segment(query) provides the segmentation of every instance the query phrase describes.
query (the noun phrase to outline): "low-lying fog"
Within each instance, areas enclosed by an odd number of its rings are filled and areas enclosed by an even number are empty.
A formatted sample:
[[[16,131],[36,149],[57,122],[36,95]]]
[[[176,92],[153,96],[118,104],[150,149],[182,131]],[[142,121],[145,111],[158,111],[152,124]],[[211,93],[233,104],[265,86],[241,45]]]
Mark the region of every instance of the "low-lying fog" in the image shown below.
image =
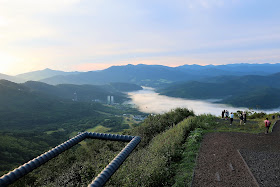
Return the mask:
[[[128,93],[132,101],[129,102],[129,104],[134,104],[138,107],[140,111],[148,113],[153,113],[157,114],[167,112],[178,107],[192,109],[195,113],[196,114],[209,114],[209,113],[217,116],[221,114],[222,110],[227,110],[230,112],[235,112],[238,110],[248,110],[247,108],[243,108],[231,107],[227,105],[223,104],[219,104],[211,103],[211,100],[190,100],[186,99],[176,98],[160,95],[159,94],[155,92],[153,88],[143,87],[144,89],[139,91],[131,92]],[[279,108],[277,109],[265,110],[261,110],[267,113],[278,112]]]

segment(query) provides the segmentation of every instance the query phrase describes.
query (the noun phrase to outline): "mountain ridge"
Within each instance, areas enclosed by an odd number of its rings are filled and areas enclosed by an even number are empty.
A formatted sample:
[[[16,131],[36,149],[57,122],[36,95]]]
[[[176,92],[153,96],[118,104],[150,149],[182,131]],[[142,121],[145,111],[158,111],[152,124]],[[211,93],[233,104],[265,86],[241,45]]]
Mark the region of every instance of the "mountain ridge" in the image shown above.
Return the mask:
[[[46,69],[34,71],[29,72],[16,75],[15,77],[19,78],[26,81],[31,80],[35,81],[39,81],[39,80],[51,77],[58,75],[68,75],[81,73],[76,71],[74,72],[66,72],[57,70],[53,70],[49,68],[46,68]]]
[[[130,65],[118,66],[112,66],[106,69],[98,71],[94,71],[84,72],[78,74],[72,75],[59,75],[52,77],[40,80],[41,81],[50,84],[60,84],[64,83],[71,84],[105,84],[109,82],[128,82],[140,85],[154,87],[159,87],[171,83],[182,81],[198,80],[205,79],[211,77],[230,75],[236,75],[240,76],[247,75],[267,75],[279,72],[280,64],[258,64],[218,65],[217,66],[213,65],[202,66],[198,65],[187,65],[175,67],[172,67],[160,65],[148,65],[142,64],[134,65],[128,64]]]
[[[185,81],[211,79],[218,76],[232,76],[255,75],[267,75],[279,72],[280,67],[280,63],[274,64],[248,64],[245,63],[241,64],[211,65],[202,66],[197,64],[191,65],[184,65],[175,67],[171,67],[162,65],[149,65],[143,64],[133,65],[131,64],[119,66],[112,66],[106,69],[97,71],[77,72],[79,71],[71,72],[67,72],[46,68],[46,69],[19,74],[15,76],[11,76],[0,74],[0,78],[20,83],[30,80],[43,82],[54,85],[61,84],[78,84],[80,85],[85,84],[100,85],[115,82],[124,82],[137,84],[142,86],[159,87],[172,83]]]
[[[218,79],[214,78],[209,81],[191,81],[169,85],[167,87],[158,89],[158,92],[163,95],[174,97],[193,99],[221,99],[220,103],[228,104],[239,107],[258,108],[262,109],[275,108],[280,107],[280,73],[276,73],[274,74],[265,76],[257,75],[233,76],[228,79],[221,76]]]

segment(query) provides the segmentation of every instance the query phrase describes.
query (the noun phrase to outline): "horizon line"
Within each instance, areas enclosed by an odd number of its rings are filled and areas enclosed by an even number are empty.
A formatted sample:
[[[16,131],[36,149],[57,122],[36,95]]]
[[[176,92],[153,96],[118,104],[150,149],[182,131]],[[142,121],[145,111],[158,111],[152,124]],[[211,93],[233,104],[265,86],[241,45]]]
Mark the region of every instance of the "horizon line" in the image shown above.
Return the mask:
[[[235,65],[248,64],[252,65],[271,64],[280,64],[280,62],[276,62],[278,63],[239,63],[221,64],[185,64],[175,66],[159,64],[143,64],[145,63],[134,64],[130,63],[126,64],[115,65],[111,65],[105,68],[93,70],[88,70],[82,71],[76,70],[70,71],[58,69],[53,69],[48,67],[41,69],[30,71],[25,72],[12,75],[13,74],[8,74],[0,72],[0,74],[10,76],[17,76],[23,74],[35,72],[47,70],[58,71],[67,72],[71,73],[72,72],[82,72],[80,73],[95,71],[102,71],[108,69],[112,67],[129,66],[129,65],[134,66],[142,65],[151,66],[158,66],[169,67],[174,68],[182,66],[218,66]]]

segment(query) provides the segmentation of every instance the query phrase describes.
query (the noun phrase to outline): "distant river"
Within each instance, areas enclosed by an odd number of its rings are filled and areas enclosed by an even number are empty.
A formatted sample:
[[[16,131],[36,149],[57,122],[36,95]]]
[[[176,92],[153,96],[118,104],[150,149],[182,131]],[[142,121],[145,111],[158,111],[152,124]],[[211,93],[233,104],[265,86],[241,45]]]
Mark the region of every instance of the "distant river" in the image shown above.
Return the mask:
[[[191,100],[179,98],[176,98],[160,95],[152,88],[147,87],[143,87],[143,90],[133,92],[129,92],[128,94],[132,100],[128,104],[135,104],[142,112],[158,114],[170,111],[172,109],[178,108],[178,107],[191,109],[197,114],[212,114],[217,116],[221,114],[222,110],[227,110],[230,112],[235,112],[238,110],[249,110],[246,108],[241,108],[231,107],[227,105],[223,104],[219,104],[211,103],[215,100]],[[279,107],[278,109],[262,110],[263,112],[270,113],[275,112],[279,112]],[[253,110],[256,111],[258,110]]]

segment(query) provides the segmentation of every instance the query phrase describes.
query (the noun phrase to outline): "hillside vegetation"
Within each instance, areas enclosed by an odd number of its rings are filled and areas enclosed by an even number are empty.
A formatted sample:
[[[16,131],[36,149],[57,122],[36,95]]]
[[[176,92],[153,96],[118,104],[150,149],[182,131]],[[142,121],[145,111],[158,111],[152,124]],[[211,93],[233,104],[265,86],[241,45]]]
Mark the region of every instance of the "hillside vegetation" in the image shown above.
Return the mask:
[[[90,86],[63,85],[53,86],[38,82],[28,82],[24,84],[18,84],[4,80],[0,80],[0,125],[2,130],[6,130],[17,127],[23,131],[28,126],[29,128],[35,126],[41,127],[47,124],[62,122],[66,120],[79,119],[85,116],[100,116],[100,112],[108,113],[112,115],[118,113],[117,111],[112,108],[106,107],[98,103],[92,102],[92,99],[98,98],[104,102],[107,100],[107,95],[114,95],[116,103],[128,99],[125,94],[118,92],[112,85],[104,86],[104,89],[100,89],[100,87]],[[73,93],[77,93],[78,97],[77,101],[85,101],[83,102],[72,102],[74,95]]]
[[[168,113],[161,115],[150,116],[145,120],[143,124],[130,130],[123,132],[123,134],[140,135],[142,139],[141,143],[125,163],[118,171],[110,181],[109,184],[116,186],[154,186],[162,184],[171,184],[166,175],[173,177],[176,171],[172,164],[179,159],[182,152],[182,146],[189,132],[194,129],[197,124],[190,123],[200,121],[191,118],[177,126],[185,119],[194,115],[193,112],[186,109],[177,109]],[[87,140],[85,144],[75,146],[74,148],[65,152],[56,158],[29,174],[25,177],[14,184],[14,186],[29,185],[39,185],[62,186],[66,184],[76,186],[87,186],[93,178],[111,161],[125,145],[125,143],[107,141],[91,140]]]
[[[143,88],[135,84],[125,83],[111,83],[104,85],[84,85],[62,84],[55,86],[40,82],[29,81],[21,85],[31,88],[29,91],[42,93],[54,96],[65,99],[72,100],[75,98],[76,100],[86,102],[91,102],[97,100],[100,102],[105,103],[107,102],[107,96],[111,95],[114,96],[114,102],[121,103],[128,99],[126,95],[121,92],[126,92],[140,90]]]
[[[169,86],[165,88],[159,89],[160,94],[169,96],[174,97],[178,97],[192,99],[220,99],[219,103],[229,104],[233,106],[263,109],[276,108],[280,106],[280,74],[277,73],[272,75],[266,76],[254,76],[256,75],[237,77],[221,77],[209,79],[208,81],[202,82],[194,81],[174,84]]]
[[[37,82],[30,82],[23,84],[18,84],[4,80],[0,80],[0,141],[2,142],[0,145],[0,174],[4,173],[44,152],[79,132],[99,126],[104,128],[110,132],[116,132],[129,128],[135,123],[131,121],[132,125],[125,123],[122,114],[143,114],[134,109],[124,107],[120,109],[112,106],[106,106],[102,104],[86,100],[87,96],[100,94],[104,97],[113,93],[117,101],[121,99],[127,99],[124,94],[117,92],[117,88],[111,88],[112,85],[106,85],[103,90],[97,90],[90,86],[88,88],[83,86],[67,85],[61,87],[52,86]],[[71,97],[72,89],[79,93],[80,98],[74,102]],[[78,100],[84,96],[84,103]],[[67,96],[67,91],[70,93]]]
[[[118,170],[107,183],[108,186],[190,186],[200,143],[205,132],[229,131],[259,133],[264,131],[263,119],[266,117],[272,118],[264,113],[256,113],[248,111],[248,120],[245,126],[239,126],[239,120],[235,120],[231,127],[228,121],[220,119],[211,115],[203,115],[195,116],[192,111],[179,108],[161,115],[151,115],[139,126],[129,130],[125,130],[122,134],[138,135],[142,137],[142,141]],[[127,143],[99,140],[85,140],[80,144],[61,154],[57,157],[30,173],[26,176],[10,186],[39,186],[43,185],[52,186],[63,186],[67,185],[74,186],[87,186],[120,151]]]

